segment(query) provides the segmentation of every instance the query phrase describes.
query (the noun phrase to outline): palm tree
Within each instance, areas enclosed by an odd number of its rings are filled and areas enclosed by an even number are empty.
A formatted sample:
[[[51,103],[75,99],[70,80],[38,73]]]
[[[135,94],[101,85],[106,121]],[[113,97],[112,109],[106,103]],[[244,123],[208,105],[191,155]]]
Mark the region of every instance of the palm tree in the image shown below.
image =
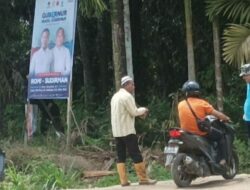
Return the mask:
[[[86,44],[87,42],[85,32],[86,34],[86,28],[85,24],[87,19],[91,17],[97,17],[97,18],[106,10],[106,6],[103,0],[80,0],[78,9],[79,11],[77,15],[77,28],[79,36],[80,47],[81,51],[81,60],[83,65],[84,71],[83,69],[84,77],[85,96],[84,98],[85,104],[87,109],[89,109],[89,104],[91,97],[90,89],[91,85],[90,72],[90,62],[87,55],[87,49]],[[67,140],[66,149],[68,150],[70,146],[70,142],[71,122],[71,117],[72,91],[70,88],[70,94],[67,107]],[[71,84],[70,87],[72,88]]]
[[[85,92],[84,95],[84,102],[86,106],[87,110],[89,107],[89,105],[93,97],[92,98],[91,87],[92,87],[91,80],[92,82],[90,67],[91,69],[90,64],[91,64],[88,56],[88,50],[86,45],[87,43],[87,39],[86,34],[88,29],[86,26],[88,23],[89,18],[94,17],[99,18],[102,14],[107,8],[103,0],[80,0],[79,3],[79,11],[77,15],[77,27],[80,45],[81,55],[81,59],[83,67],[84,83]]]
[[[122,76],[123,75],[127,73],[126,70],[126,59],[125,50],[124,31],[124,17],[123,10],[124,12],[123,5],[123,1],[119,0],[111,0],[111,15],[112,31],[112,35],[113,55],[114,72],[115,80],[115,87],[117,91],[120,87],[120,80]]]
[[[184,0],[185,11],[186,27],[186,38],[187,48],[188,66],[188,79],[190,80],[194,80],[196,79],[195,72],[195,67],[194,56],[193,45],[192,28],[192,13],[191,4],[191,0]]]
[[[126,58],[127,70],[127,74],[133,78],[133,68],[132,51],[132,45],[131,32],[130,19],[130,15],[129,0],[123,0],[124,8],[124,28],[125,40]]]
[[[224,42],[223,47],[223,54],[224,60],[228,63],[239,67],[241,65],[247,63],[249,63],[250,59],[250,24],[243,25],[237,24],[231,24],[229,27],[224,30],[224,34],[223,38]]]
[[[206,0],[206,12],[209,19],[213,24],[214,47],[215,61],[215,74],[216,80],[217,102],[218,108],[221,112],[223,109],[223,105],[222,96],[223,98],[222,90],[222,86],[220,66],[220,45],[218,17],[221,15],[234,22],[239,22],[240,24],[230,24],[224,31],[223,38],[223,54],[222,54],[224,61],[228,63],[239,67],[240,65],[250,61],[250,36],[250,29],[248,24],[242,26],[242,23],[246,23],[249,22],[250,16],[250,1],[240,0]]]
[[[87,17],[88,18],[93,17],[97,17],[101,16],[101,15],[107,8],[103,0],[80,0],[79,3],[79,7],[83,15]]]
[[[207,14],[209,17],[209,19],[212,23],[213,31],[213,37],[214,53],[215,71],[216,90],[217,96],[217,106],[220,111],[223,111],[223,94],[222,83],[221,64],[221,56],[220,37],[220,30],[219,19],[217,15],[213,15],[209,16],[208,14],[208,8],[207,10]],[[207,8],[209,3],[207,1]]]
[[[221,65],[221,59],[220,42],[220,34],[219,21],[218,17],[217,17],[213,19],[213,38],[214,52],[215,70],[216,91],[217,95],[217,106],[219,110],[219,111],[223,111],[223,95],[222,82]]]
[[[211,21],[215,16],[223,15],[235,24],[231,24],[224,30],[223,39],[223,57],[226,62],[235,66],[239,66],[245,63],[250,61],[250,47],[249,49],[250,43],[250,25],[244,23],[249,23],[250,19],[250,1],[242,0],[206,0],[206,5],[207,3],[206,10],[207,14]]]

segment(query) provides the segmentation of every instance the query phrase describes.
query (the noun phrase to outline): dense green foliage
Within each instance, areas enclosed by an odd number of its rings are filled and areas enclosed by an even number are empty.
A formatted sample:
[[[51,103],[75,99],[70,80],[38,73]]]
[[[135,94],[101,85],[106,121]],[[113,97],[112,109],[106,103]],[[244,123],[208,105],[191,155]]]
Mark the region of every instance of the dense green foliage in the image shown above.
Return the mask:
[[[160,99],[165,99],[171,93],[176,91],[187,79],[187,65],[185,37],[185,23],[183,2],[179,1],[146,1],[136,0],[130,2],[134,68],[134,72],[136,85],[136,98],[139,104],[149,104],[152,97],[156,97]],[[29,54],[34,8],[34,0],[32,1],[26,1],[20,4],[18,0],[13,4],[6,3],[2,5],[3,13],[11,15],[5,19],[1,16],[2,22],[1,32],[6,38],[1,44],[1,56],[0,60],[1,68],[1,89],[0,93],[2,109],[9,103],[23,103],[26,98],[26,76],[28,72],[29,60]],[[104,103],[108,105],[108,101],[113,91],[113,85],[111,40],[110,21],[109,2],[105,0],[107,9],[100,19],[92,17],[84,19],[85,30],[82,34],[86,40],[86,47],[88,51],[86,55],[90,63],[90,70],[89,70],[91,89],[87,89],[92,97],[91,102],[85,102],[84,97],[86,93],[86,89],[83,85],[83,81],[84,75],[79,41],[80,37],[78,32],[76,36],[75,59],[73,71],[73,91],[74,101],[83,105],[80,113],[85,111],[87,103],[91,104],[92,111]],[[193,0],[193,15],[194,48],[197,72],[197,79],[206,92],[206,97],[215,93],[215,89],[212,40],[211,24],[205,14],[205,5],[203,1]],[[224,84],[231,80],[233,70],[227,69],[230,67],[223,64],[223,77]],[[86,13],[86,7],[93,5],[93,0],[80,1],[79,5],[82,10],[78,14]],[[95,8],[91,11],[95,16],[94,9],[100,14],[105,8],[101,1],[97,1],[100,7]],[[230,90],[227,85],[224,85],[225,92]],[[14,28],[8,23],[16,23]],[[230,88],[237,88],[237,86],[230,86]],[[28,7],[26,11],[23,11],[26,6]],[[224,23],[220,26],[224,28]],[[229,94],[225,93],[226,98]],[[106,60],[104,64],[102,60]]]
[[[119,184],[119,179],[117,175],[110,176],[101,178],[94,183],[88,185],[88,182],[84,182],[80,177],[80,173],[76,171],[75,172],[71,171],[64,171],[60,168],[57,167],[54,163],[46,161],[47,162],[39,162],[41,163],[35,162],[29,164],[25,171],[19,171],[13,166],[8,167],[6,170],[6,177],[5,182],[0,184],[0,188],[6,190],[34,190],[38,189],[45,190],[49,189],[52,190],[70,188],[89,188],[90,186],[95,187],[105,187]],[[171,179],[170,175],[163,166],[155,164],[156,165],[152,165],[152,171],[148,173],[159,180],[164,180]],[[129,178],[133,183],[137,182],[137,178],[134,172],[129,174]]]
[[[249,158],[250,154],[249,148],[242,140],[236,139],[235,144],[236,149],[239,156],[240,170],[240,172],[249,173],[250,173],[250,162]]]

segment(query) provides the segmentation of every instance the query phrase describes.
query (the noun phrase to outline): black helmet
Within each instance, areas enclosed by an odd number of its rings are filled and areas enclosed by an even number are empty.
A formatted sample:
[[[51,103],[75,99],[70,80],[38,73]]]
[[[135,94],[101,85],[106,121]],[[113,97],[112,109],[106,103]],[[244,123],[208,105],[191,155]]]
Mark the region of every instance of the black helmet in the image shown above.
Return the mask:
[[[199,84],[195,81],[190,81],[192,80],[185,82],[183,85],[182,90],[185,94],[187,96],[196,96],[200,95],[200,88]]]

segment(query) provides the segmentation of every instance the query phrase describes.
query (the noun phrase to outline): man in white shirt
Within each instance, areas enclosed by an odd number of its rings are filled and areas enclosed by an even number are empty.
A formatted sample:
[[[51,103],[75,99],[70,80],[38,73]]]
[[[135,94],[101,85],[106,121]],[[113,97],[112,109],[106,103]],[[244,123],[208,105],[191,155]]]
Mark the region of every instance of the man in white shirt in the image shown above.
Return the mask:
[[[50,68],[53,62],[53,55],[52,51],[48,48],[50,32],[47,28],[43,30],[41,36],[41,46],[38,51],[36,51],[33,55],[31,59],[30,66],[30,75],[36,75],[40,73],[43,73],[50,72]]]
[[[71,67],[71,58],[70,53],[68,48],[64,47],[65,34],[64,29],[60,27],[61,28],[58,28],[56,35],[56,44],[54,48],[53,47],[54,61],[53,69],[52,67],[53,72],[59,72],[64,75],[68,75],[70,73]]]
[[[137,108],[133,94],[135,88],[134,83],[132,77],[126,76],[121,79],[121,89],[112,96],[111,103],[111,116],[112,132],[116,142],[117,156],[118,157],[117,162],[117,168],[120,179],[121,186],[126,186],[130,185],[127,177],[125,165],[126,159],[126,150],[127,150],[134,163],[135,170],[139,179],[139,184],[143,185],[146,184],[155,184],[157,180],[152,180],[148,178],[143,160],[138,144],[138,139],[136,135],[135,124],[135,116],[145,117],[148,113],[148,109],[144,107]]]

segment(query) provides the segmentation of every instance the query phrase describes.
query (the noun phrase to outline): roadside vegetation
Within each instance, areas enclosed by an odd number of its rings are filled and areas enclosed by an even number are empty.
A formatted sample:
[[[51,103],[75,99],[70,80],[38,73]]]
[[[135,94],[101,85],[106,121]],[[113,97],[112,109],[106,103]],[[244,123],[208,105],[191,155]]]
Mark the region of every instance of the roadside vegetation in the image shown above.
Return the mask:
[[[5,120],[8,126],[5,135],[1,135],[1,147],[6,153],[5,180],[0,183],[0,189],[12,190],[14,189],[21,190],[71,188],[103,187],[119,184],[118,174],[99,177],[86,178],[84,175],[86,171],[90,171],[103,170],[105,163],[109,162],[108,171],[116,171],[115,164],[115,151],[112,142],[110,124],[109,108],[98,108],[93,116],[85,113],[84,117],[76,114],[80,129],[81,134],[77,134],[78,129],[73,127],[71,138],[72,144],[69,151],[65,151],[66,139],[57,137],[52,125],[47,136],[42,136],[38,128],[32,140],[25,144],[24,139],[24,116],[21,112],[22,106],[19,106],[10,106],[5,113]],[[163,148],[168,138],[167,129],[178,125],[175,109],[178,92],[169,97],[169,101],[155,98],[151,100],[148,106],[150,110],[150,115],[146,120],[137,119],[136,124],[141,148],[148,167],[147,168],[150,177],[159,180],[163,180],[172,179],[169,170],[164,167],[164,159]],[[235,142],[235,146],[239,155],[240,161],[240,173],[250,173],[250,152],[246,144],[244,129],[240,120],[234,124],[237,135]],[[136,182],[137,178],[133,168],[131,159],[127,164],[130,182]],[[228,104],[227,108],[229,113],[237,114],[236,109],[242,109],[229,102],[232,100],[227,100]],[[80,104],[73,106],[77,114],[77,109],[82,109]],[[232,115],[233,120],[238,115]],[[207,97],[212,100],[213,98]]]

